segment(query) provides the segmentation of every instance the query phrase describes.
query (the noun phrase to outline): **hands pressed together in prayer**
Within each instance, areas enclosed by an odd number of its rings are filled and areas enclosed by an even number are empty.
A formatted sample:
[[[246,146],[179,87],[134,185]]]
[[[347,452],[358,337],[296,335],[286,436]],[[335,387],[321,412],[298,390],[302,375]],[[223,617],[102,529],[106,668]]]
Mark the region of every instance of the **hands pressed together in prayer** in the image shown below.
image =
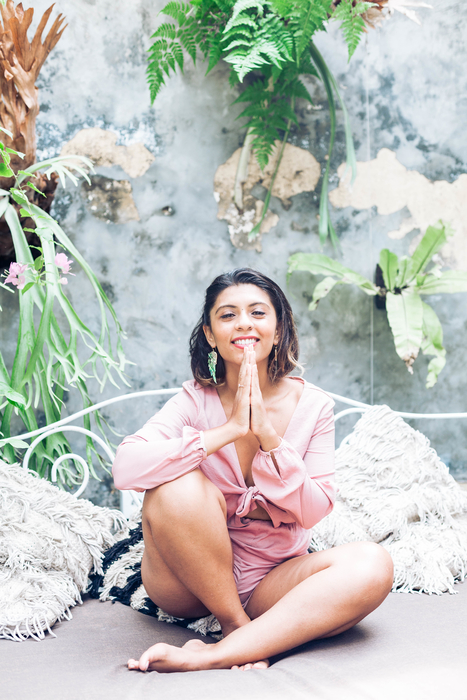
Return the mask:
[[[238,376],[238,386],[234,399],[230,417],[224,425],[204,431],[206,450],[208,455],[218,450],[225,445],[235,441],[247,435],[250,430],[256,437],[262,450],[268,452],[278,447],[281,441],[268,415],[264,402],[259,382],[258,371],[254,347],[245,345],[243,357]]]
[[[246,435],[250,429],[255,436],[264,452],[279,447],[280,439],[268,415],[264,402],[259,382],[258,371],[254,346],[245,346],[243,358],[239,373],[237,393],[235,397],[231,416],[228,422],[237,430],[237,439]]]

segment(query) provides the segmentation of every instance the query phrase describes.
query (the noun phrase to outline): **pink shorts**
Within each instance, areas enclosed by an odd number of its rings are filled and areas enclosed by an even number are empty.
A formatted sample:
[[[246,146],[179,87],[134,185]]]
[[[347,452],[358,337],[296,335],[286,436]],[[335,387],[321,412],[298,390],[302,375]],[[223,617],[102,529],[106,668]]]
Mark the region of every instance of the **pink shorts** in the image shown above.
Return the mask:
[[[274,528],[271,521],[241,518],[235,514],[228,521],[228,528],[233,550],[233,572],[239,596],[244,609],[248,603],[256,587],[266,574],[278,565],[291,558],[306,554],[310,539],[310,532],[296,523],[283,524],[278,528]]]

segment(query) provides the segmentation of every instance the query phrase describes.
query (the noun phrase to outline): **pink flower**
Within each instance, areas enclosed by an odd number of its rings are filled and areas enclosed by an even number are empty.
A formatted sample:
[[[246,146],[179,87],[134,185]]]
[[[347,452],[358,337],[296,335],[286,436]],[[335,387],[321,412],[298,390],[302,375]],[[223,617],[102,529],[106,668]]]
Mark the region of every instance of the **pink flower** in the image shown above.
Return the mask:
[[[72,261],[67,258],[66,254],[62,253],[58,253],[55,257],[55,262],[56,266],[60,269],[63,274],[70,274],[70,268]]]
[[[20,291],[24,288],[25,284],[25,277],[22,273],[28,268],[28,264],[24,264],[13,262],[10,265],[8,275],[5,280],[5,283],[10,283],[17,287]]]
[[[11,262],[9,270],[9,274],[13,274],[13,275],[17,276],[23,273],[24,273],[28,266],[27,264],[23,264],[16,262]]]
[[[68,284],[68,279],[67,279],[63,277],[59,279],[60,284],[64,285]]]
[[[17,286],[18,290],[22,290],[24,288],[25,284],[25,277],[26,276],[22,275],[12,280],[11,279],[11,283],[16,286]]]

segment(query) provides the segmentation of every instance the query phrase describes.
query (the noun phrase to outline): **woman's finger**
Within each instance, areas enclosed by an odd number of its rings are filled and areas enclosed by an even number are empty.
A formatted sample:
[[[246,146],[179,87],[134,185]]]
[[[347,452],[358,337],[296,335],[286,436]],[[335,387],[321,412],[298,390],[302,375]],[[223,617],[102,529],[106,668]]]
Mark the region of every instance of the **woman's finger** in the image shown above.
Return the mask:
[[[248,363],[248,356],[246,351],[247,349],[245,346],[242,361],[240,366],[239,375],[239,384],[243,383],[242,382],[242,378],[245,372],[245,368]]]

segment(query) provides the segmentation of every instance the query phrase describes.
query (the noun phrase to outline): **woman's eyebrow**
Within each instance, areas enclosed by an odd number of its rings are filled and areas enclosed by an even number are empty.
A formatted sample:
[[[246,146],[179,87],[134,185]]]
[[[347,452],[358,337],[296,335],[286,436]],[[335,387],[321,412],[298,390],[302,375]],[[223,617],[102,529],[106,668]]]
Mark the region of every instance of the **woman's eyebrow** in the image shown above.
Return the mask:
[[[235,309],[240,308],[236,305],[230,304],[226,304],[219,307],[218,308],[215,313],[217,314],[220,311],[227,308]],[[267,302],[257,301],[259,302],[254,302],[248,305],[248,309],[254,306],[262,305],[266,306],[270,309],[269,304],[265,303]]]

